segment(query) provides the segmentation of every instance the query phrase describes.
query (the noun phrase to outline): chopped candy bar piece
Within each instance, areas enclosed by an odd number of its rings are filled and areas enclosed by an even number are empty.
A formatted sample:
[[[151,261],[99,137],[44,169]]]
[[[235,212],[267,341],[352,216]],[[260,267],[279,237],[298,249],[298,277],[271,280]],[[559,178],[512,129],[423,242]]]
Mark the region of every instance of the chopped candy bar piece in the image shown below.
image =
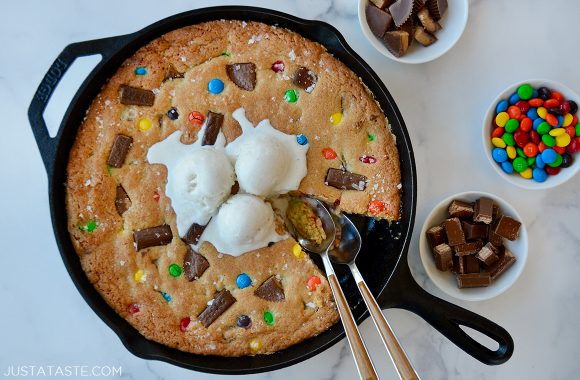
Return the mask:
[[[255,88],[256,84],[256,65],[253,63],[237,63],[226,65],[226,71],[229,78],[233,82],[239,87],[247,91],[251,91]]]
[[[256,289],[253,293],[258,297],[264,299],[268,301],[277,302],[283,301],[285,299],[284,290],[281,283],[275,276],[271,276]]]
[[[461,221],[457,218],[452,218],[444,221],[443,225],[445,229],[446,234],[448,243],[451,247],[465,243],[465,236],[461,227]]]
[[[215,113],[211,111],[209,111],[208,115],[204,134],[202,142],[202,146],[207,145],[211,145],[215,144],[217,137],[222,126],[223,125],[224,115],[219,113]]]
[[[353,190],[364,191],[366,187],[367,183],[367,178],[364,176],[359,174],[353,173],[338,169],[330,168],[327,173],[325,180],[325,184],[339,189],[348,190]]]
[[[118,134],[115,139],[113,145],[109,154],[107,164],[111,166],[116,168],[120,168],[124,164],[126,156],[131,146],[133,141],[132,137],[126,136],[127,135]]]
[[[458,288],[485,287],[489,286],[491,282],[490,274],[485,272],[481,273],[458,274],[457,278]]]
[[[473,221],[477,222],[481,222],[486,224],[490,224],[493,219],[493,200],[489,198],[483,197],[475,201]]]
[[[203,326],[207,328],[221,315],[232,305],[237,301],[226,288],[225,288],[215,294],[211,305],[207,306],[202,313],[198,317]]]
[[[488,242],[485,246],[482,247],[476,255],[476,258],[483,262],[488,267],[495,263],[495,262],[499,260],[498,255],[498,250],[492,243]]]
[[[128,105],[149,106],[153,106],[155,99],[155,95],[153,91],[139,88],[133,87],[126,85],[122,85],[120,88],[120,102],[123,104]]]
[[[450,217],[456,217],[461,219],[473,217],[474,211],[473,204],[469,203],[458,200],[453,200],[448,208],[448,212]]]
[[[131,201],[129,197],[124,188],[120,185],[118,185],[116,191],[115,207],[119,215],[122,216],[124,212],[128,210],[128,209],[131,205]]]
[[[511,217],[504,215],[502,215],[497,222],[494,230],[495,234],[512,241],[516,240],[519,236],[519,230],[521,226],[521,222],[518,221]]]
[[[202,276],[205,271],[210,267],[209,263],[205,257],[198,253],[188,246],[186,254],[184,258],[184,264],[183,266],[185,273],[186,278],[190,281],[192,281]]]
[[[155,246],[166,245],[170,243],[173,239],[172,231],[169,225],[162,225],[158,226],[136,231],[134,231],[134,241],[135,241],[137,250],[139,250],[150,247]]]
[[[443,271],[447,271],[453,267],[452,255],[452,251],[450,246],[444,243],[438,245],[433,249],[433,253],[437,269]]]
[[[306,91],[308,93],[312,92],[317,81],[317,77],[312,71],[305,67],[299,67],[294,74],[293,82],[299,87]]]

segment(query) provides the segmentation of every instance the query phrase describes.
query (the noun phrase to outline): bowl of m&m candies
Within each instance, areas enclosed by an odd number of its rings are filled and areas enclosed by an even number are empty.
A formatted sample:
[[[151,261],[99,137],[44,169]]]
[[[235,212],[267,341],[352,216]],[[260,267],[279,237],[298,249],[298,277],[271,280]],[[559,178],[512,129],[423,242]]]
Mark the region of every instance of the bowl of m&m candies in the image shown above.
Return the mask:
[[[500,94],[492,103],[485,117],[483,131],[483,143],[486,154],[492,165],[500,175],[513,184],[528,189],[544,189],[553,187],[563,183],[574,176],[580,168],[580,158],[577,153],[580,149],[580,125],[578,117],[578,106],[580,98],[574,91],[559,83],[547,80],[531,80],[512,85]]]

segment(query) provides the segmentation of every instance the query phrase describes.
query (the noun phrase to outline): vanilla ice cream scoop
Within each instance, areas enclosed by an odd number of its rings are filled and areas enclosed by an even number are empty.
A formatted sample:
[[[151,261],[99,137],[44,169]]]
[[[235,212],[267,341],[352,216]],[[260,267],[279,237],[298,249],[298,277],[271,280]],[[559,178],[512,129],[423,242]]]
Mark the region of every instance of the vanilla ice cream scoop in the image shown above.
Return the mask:
[[[306,153],[308,149],[307,145],[300,145],[297,141],[297,136],[283,133],[273,128],[267,119],[262,121],[255,127],[247,120],[244,109],[240,108],[233,112],[232,116],[238,121],[242,129],[242,135],[237,138],[226,146],[226,152],[231,161],[235,163],[235,170],[240,187],[243,192],[265,197],[288,193],[293,190],[297,190],[301,181],[307,173]]]
[[[249,194],[236,194],[223,203],[217,214],[210,222],[199,240],[210,242],[220,252],[236,256],[246,252],[267,246],[271,242],[276,242],[287,238],[288,234],[280,235],[275,231],[275,216],[271,205],[260,198]]]

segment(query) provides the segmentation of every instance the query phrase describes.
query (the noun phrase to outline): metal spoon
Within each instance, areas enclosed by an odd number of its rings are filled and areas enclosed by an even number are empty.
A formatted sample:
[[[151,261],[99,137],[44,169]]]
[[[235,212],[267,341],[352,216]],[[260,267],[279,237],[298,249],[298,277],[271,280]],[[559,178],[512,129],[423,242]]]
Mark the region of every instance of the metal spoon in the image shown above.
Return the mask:
[[[356,258],[361,248],[362,240],[360,233],[350,219],[342,214],[332,214],[335,224],[341,231],[339,244],[329,251],[330,259],[335,263],[348,265],[361,293],[375,326],[379,332],[382,339],[396,368],[401,379],[406,380],[415,379],[419,378],[410,361],[403,349],[376,301],[359,271],[355,263]]]
[[[343,293],[329,258],[328,252],[335,239],[336,233],[336,228],[332,217],[323,203],[315,199],[306,197],[297,198],[309,205],[320,219],[327,238],[321,244],[317,244],[299,235],[291,222],[286,223],[289,231],[297,240],[302,247],[310,252],[318,254],[322,257],[327,276],[346,334],[355,362],[358,371],[361,379],[378,379],[375,369],[360,335],[355,321],[349,306]]]

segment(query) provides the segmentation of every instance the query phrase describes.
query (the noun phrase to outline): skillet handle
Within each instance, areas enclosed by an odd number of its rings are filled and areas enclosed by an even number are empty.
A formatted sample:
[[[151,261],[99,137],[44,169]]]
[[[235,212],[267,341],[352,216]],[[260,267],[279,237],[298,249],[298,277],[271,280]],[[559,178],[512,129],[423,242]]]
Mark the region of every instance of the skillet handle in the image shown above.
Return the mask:
[[[45,166],[47,173],[51,174],[53,170],[54,161],[62,123],[56,137],[52,138],[50,136],[43,115],[49,100],[56,87],[70,66],[78,57],[99,54],[103,55],[101,63],[109,58],[122,46],[126,43],[126,38],[130,35],[119,36],[74,43],[67,45],[52,64],[39,85],[28,109],[28,116],[30,124]]]
[[[504,328],[484,317],[434,296],[422,289],[413,279],[406,262],[400,264],[395,277],[389,283],[388,292],[381,298],[390,302],[379,302],[384,308],[393,307],[405,309],[418,315],[467,353],[476,359],[488,365],[498,365],[507,361],[513,355],[514,345],[512,337]],[[487,336],[499,344],[498,350],[493,351],[478,342],[467,334],[460,326],[469,327]]]

